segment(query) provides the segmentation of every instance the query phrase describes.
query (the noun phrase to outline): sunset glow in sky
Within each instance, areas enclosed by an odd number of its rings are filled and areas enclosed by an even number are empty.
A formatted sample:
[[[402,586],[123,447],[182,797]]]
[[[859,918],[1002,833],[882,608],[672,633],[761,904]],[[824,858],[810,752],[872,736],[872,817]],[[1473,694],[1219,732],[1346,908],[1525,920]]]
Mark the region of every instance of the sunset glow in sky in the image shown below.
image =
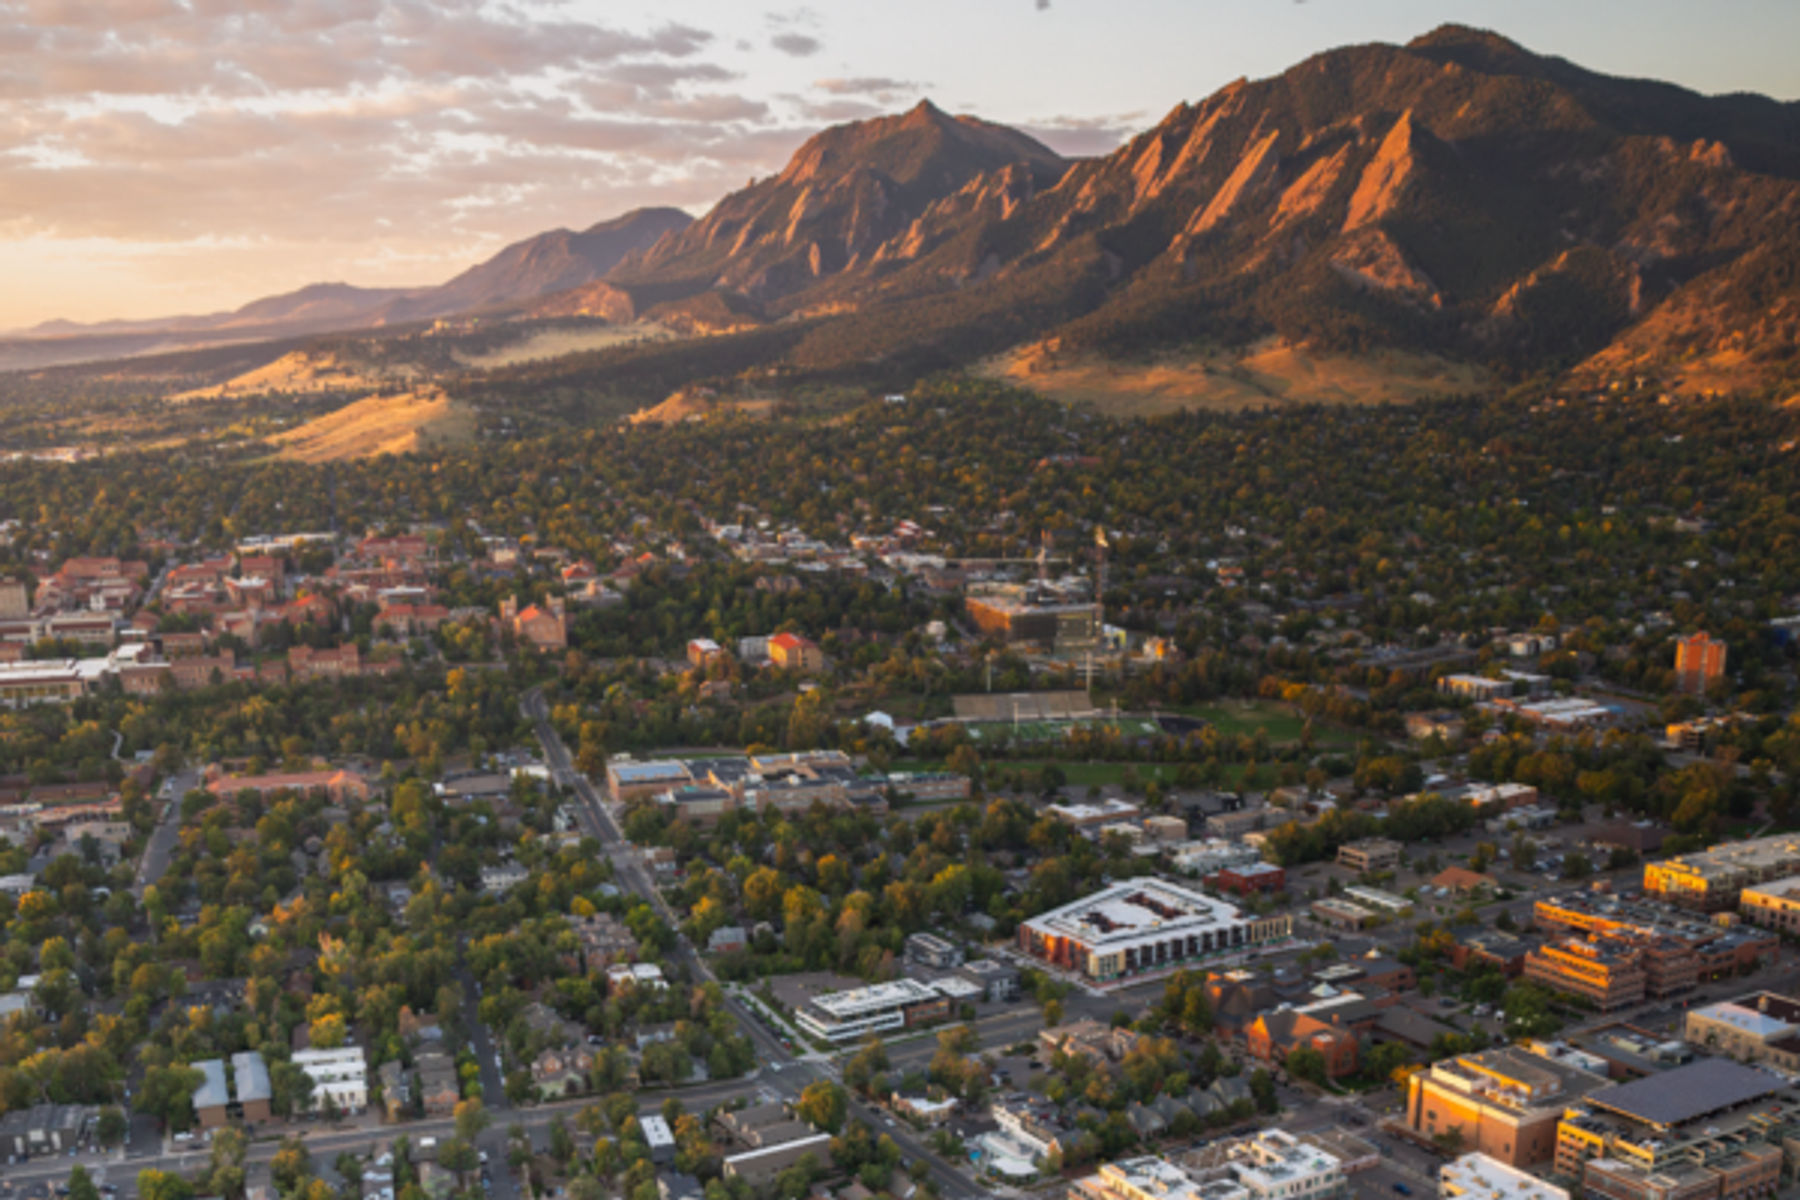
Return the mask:
[[[556,226],[582,227],[641,204],[675,204],[700,213],[726,191],[774,170],[821,125],[907,108],[919,99],[1027,129],[1064,153],[1095,153],[1237,77],[1270,75],[1319,50],[1353,42],[1407,40],[1449,20],[1493,29],[1531,48],[1611,73],[1665,78],[1702,91],[1760,91],[1788,101],[1800,94],[1800,5],[1787,0],[1468,0],[916,0],[890,5],[854,0],[770,8],[729,0],[629,4],[600,0],[0,0],[0,297],[0,330],[58,317],[89,320],[218,310],[324,279],[383,286],[437,283],[510,241]]]

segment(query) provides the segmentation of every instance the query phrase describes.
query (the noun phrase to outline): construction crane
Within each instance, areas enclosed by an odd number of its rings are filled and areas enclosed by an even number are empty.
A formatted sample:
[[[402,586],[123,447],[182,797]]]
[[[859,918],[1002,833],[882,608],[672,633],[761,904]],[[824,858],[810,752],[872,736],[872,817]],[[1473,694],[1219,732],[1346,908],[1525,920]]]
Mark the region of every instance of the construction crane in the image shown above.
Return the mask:
[[[1096,526],[1094,532],[1096,569],[1095,590],[1095,603],[1098,619],[1103,620],[1103,596],[1106,582],[1107,558],[1110,547],[1104,527]]]
[[[1050,554],[1054,541],[1049,530],[1043,530],[1038,550],[1032,557],[998,557],[964,556],[954,560],[963,563],[1009,564],[1033,563],[1037,568],[1037,579],[1040,587],[1048,582],[1049,563],[1066,563],[1071,561],[1068,557]]]

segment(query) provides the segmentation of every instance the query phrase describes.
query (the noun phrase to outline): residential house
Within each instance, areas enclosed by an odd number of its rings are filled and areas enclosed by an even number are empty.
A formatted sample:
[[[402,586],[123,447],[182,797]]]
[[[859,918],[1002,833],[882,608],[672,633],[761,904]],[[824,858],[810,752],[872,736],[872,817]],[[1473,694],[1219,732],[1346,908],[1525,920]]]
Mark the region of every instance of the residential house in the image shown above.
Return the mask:
[[[454,1062],[447,1053],[440,1050],[426,1050],[415,1057],[415,1065],[422,1108],[426,1117],[439,1117],[451,1115],[460,1098],[460,1086]]]
[[[210,1130],[224,1125],[229,1117],[230,1092],[225,1063],[221,1058],[189,1062],[188,1066],[202,1074],[201,1083],[192,1094],[191,1102],[201,1130]]]
[[[530,1068],[533,1084],[540,1099],[571,1097],[585,1093],[590,1087],[590,1075],[594,1065],[594,1055],[584,1047],[571,1046],[544,1050],[533,1061]]]
[[[39,1104],[31,1107],[12,1111],[0,1117],[0,1153],[24,1158],[64,1153],[86,1140],[93,1110],[77,1105]]]
[[[770,638],[768,645],[770,660],[776,668],[801,673],[813,673],[823,670],[825,664],[823,652],[814,642],[802,636],[790,633],[781,633]]]
[[[599,971],[610,965],[635,958],[639,948],[635,937],[615,915],[608,913],[597,913],[587,916],[569,917],[570,925],[581,945],[585,970],[590,973]]]
[[[1025,1151],[1033,1163],[1040,1163],[1052,1155],[1060,1156],[1065,1153],[1070,1139],[1069,1133],[1058,1124],[1048,1106],[1020,1100],[1002,1100],[991,1103],[990,1113],[1000,1133],[1014,1146]]]
[[[748,935],[742,926],[723,926],[713,931],[708,940],[707,949],[708,953],[729,953],[746,949],[748,945]]]
[[[377,1077],[381,1086],[384,1111],[389,1122],[396,1122],[405,1114],[411,1101],[410,1080],[399,1060],[388,1060],[378,1068]]]
[[[1484,893],[1491,893],[1497,883],[1491,876],[1459,866],[1452,866],[1445,869],[1432,878],[1431,885],[1459,896],[1471,896]]]
[[[234,1100],[238,1114],[245,1122],[255,1123],[269,1120],[271,1116],[272,1084],[267,1064],[258,1051],[235,1052],[231,1059]]]

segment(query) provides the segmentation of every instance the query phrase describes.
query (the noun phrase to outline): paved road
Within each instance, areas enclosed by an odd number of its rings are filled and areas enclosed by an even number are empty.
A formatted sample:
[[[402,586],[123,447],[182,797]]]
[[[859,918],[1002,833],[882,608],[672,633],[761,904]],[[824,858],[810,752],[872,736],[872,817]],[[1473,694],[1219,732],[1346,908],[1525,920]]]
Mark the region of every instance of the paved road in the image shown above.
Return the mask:
[[[504,1089],[504,1078],[499,1065],[498,1053],[488,1030],[478,1015],[479,997],[476,981],[463,960],[457,965],[456,974],[462,994],[462,1016],[480,1072],[483,1105],[489,1112],[497,1114],[512,1108]]]
[[[84,1155],[77,1159],[44,1157],[25,1164],[6,1166],[0,1176],[20,1189],[35,1183],[66,1181],[70,1168],[79,1161],[99,1183],[111,1182],[119,1187],[121,1200],[131,1200],[139,1171],[150,1168],[186,1173],[204,1166],[211,1152],[206,1143],[179,1143],[180,1151],[159,1149],[123,1158],[116,1153]],[[328,1170],[337,1155],[346,1151],[364,1155],[404,1134],[416,1148],[423,1137],[447,1138],[455,1133],[452,1118],[433,1118],[386,1126],[371,1116],[367,1125],[348,1127],[309,1125],[297,1129],[313,1157],[315,1169]],[[567,1122],[596,1099],[589,1096],[500,1113],[487,1104],[494,1121],[477,1139],[478,1148],[488,1151],[495,1185],[494,1200],[513,1200],[514,1186],[505,1162],[505,1145],[509,1128],[521,1125],[539,1148],[547,1147],[549,1126],[559,1115]],[[814,1077],[807,1064],[796,1064],[791,1085],[774,1074],[765,1079],[740,1079],[665,1091],[644,1091],[638,1097],[641,1112],[658,1112],[669,1095],[679,1098],[687,1110],[697,1112],[764,1089],[791,1099]],[[246,1168],[264,1168],[279,1146],[278,1130],[265,1126],[260,1135],[270,1139],[253,1142],[246,1153]],[[5,1200],[6,1192],[0,1187],[0,1200]]]
[[[549,719],[548,708],[540,689],[534,689],[523,699],[524,714],[532,720],[556,782],[572,788],[580,803],[576,807],[577,818],[602,844],[620,886],[647,898],[674,928],[680,926],[642,862],[625,838],[589,779],[575,769],[568,751]],[[801,1062],[728,991],[724,1004],[757,1046],[761,1057],[772,1069],[762,1076],[763,1084],[785,1099],[792,1100],[815,1078],[836,1073],[833,1066]],[[982,1200],[988,1194],[943,1160],[905,1125],[886,1129],[908,1160],[923,1161],[942,1194],[950,1200]],[[706,963],[680,935],[672,957],[690,968],[692,978],[709,981],[716,979]],[[883,1115],[851,1095],[849,1113],[876,1129],[885,1129]],[[746,1081],[746,1091],[754,1087]]]
[[[148,840],[133,887],[134,894],[141,900],[145,888],[160,881],[178,844],[181,819],[181,803],[187,792],[200,785],[201,772],[189,769],[174,776],[159,790],[154,802],[164,805],[161,815]]]
[[[1036,1035],[1044,1026],[1041,1010],[1030,1004],[1020,1004],[979,1017],[972,1023],[979,1035],[979,1050],[1002,1052],[1022,1042],[1035,1042]],[[888,1041],[886,1047],[893,1074],[913,1069],[923,1069],[937,1052],[938,1042],[934,1033],[922,1036]]]

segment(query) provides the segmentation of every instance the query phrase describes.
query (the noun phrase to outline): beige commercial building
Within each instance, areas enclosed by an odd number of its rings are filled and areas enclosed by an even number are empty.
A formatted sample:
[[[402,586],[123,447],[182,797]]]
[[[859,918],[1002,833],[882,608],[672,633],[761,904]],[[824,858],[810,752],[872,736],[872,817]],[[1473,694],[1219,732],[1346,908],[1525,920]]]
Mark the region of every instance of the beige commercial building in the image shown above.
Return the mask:
[[[1551,1160],[1555,1155],[1558,1125],[1568,1107],[1607,1082],[1604,1076],[1512,1046],[1444,1060],[1409,1077],[1406,1116],[1409,1127],[1431,1138],[1460,1131],[1464,1147],[1482,1153],[1510,1166],[1523,1167]]]
[[[1800,1070],[1800,1000],[1764,991],[1686,1012],[1682,1038],[1691,1044],[1713,1054],[1724,1055],[1743,1062],[1767,1062],[1788,1071]]]
[[[1341,845],[1338,850],[1336,863],[1361,872],[1371,872],[1391,870],[1399,865],[1402,848],[1400,843],[1389,839],[1369,838]]]
[[[1800,935],[1800,876],[1789,876],[1778,880],[1746,887],[1740,892],[1739,911],[1745,920],[1762,927],[1785,933]]]
[[[1644,890],[1667,902],[1705,911],[1727,911],[1737,907],[1742,890],[1793,875],[1800,867],[1800,835],[1782,834],[1752,840],[1719,844],[1704,851],[1645,865]]]

